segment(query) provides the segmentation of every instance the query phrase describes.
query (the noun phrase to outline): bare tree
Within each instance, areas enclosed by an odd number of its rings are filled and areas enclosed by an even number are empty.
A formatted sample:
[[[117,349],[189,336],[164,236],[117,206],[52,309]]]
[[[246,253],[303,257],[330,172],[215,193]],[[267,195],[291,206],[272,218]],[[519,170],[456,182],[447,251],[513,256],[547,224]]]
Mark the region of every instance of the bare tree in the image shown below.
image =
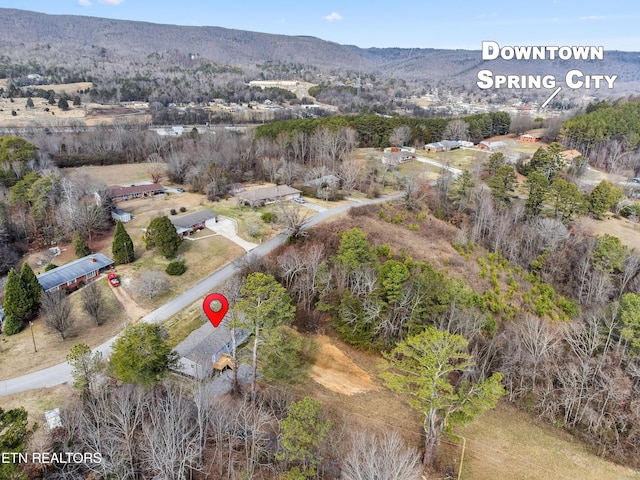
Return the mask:
[[[416,448],[408,446],[402,439],[396,430],[386,431],[380,436],[370,431],[359,431],[352,435],[349,441],[349,449],[343,459],[341,476],[341,480],[419,480],[422,475],[422,470],[420,454]]]
[[[150,299],[167,291],[169,287],[169,282],[164,273],[159,270],[147,270],[140,275],[137,284],[137,288],[140,293],[146,296]]]
[[[197,434],[198,428],[192,414],[192,404],[186,398],[183,392],[177,391],[156,389],[147,405],[145,420],[142,424],[142,431],[145,445],[142,449],[142,461],[152,478],[160,478],[168,480],[183,480],[191,477],[187,475],[190,468],[198,462],[201,446]]]
[[[281,202],[276,209],[278,221],[283,224],[290,239],[295,240],[305,237],[307,233],[304,227],[310,216],[309,211],[304,207],[299,206],[290,202]]]
[[[160,183],[164,178],[165,173],[166,169],[163,158],[157,153],[152,153],[147,159],[148,166],[147,170],[150,176],[153,183]]]
[[[92,282],[83,288],[80,295],[81,299],[82,308],[89,316],[95,320],[97,325],[102,325],[107,318],[108,313],[107,306],[103,297],[102,291],[97,282]]]
[[[363,170],[362,163],[354,159],[347,159],[341,163],[339,174],[343,182],[343,189],[349,194],[355,187],[360,177]]]
[[[395,128],[392,132],[389,137],[389,143],[395,147],[399,147],[407,144],[411,136],[411,128],[407,125],[403,125]]]
[[[74,325],[75,320],[71,313],[72,309],[66,294],[62,289],[50,292],[46,292],[42,297],[42,308],[44,315],[44,323],[49,329],[59,332],[64,341],[66,332]]]
[[[464,121],[456,119],[449,122],[445,128],[443,135],[443,139],[448,140],[466,141],[469,137],[469,124]]]

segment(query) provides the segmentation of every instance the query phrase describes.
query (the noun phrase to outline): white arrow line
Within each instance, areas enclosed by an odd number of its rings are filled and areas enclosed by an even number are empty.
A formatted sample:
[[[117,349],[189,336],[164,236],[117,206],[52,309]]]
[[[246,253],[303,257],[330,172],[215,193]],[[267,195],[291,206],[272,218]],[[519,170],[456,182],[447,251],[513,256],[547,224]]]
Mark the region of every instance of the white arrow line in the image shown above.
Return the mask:
[[[561,91],[562,87],[560,86],[559,86],[557,88],[550,96],[541,106],[541,108],[545,108],[552,99]]]

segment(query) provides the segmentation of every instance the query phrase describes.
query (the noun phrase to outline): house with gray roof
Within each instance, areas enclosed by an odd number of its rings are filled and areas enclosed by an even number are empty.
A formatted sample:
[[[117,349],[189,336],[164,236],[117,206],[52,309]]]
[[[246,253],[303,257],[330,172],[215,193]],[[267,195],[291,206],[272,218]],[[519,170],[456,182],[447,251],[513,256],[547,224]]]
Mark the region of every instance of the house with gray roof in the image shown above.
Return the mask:
[[[80,284],[95,280],[99,275],[103,271],[110,268],[114,264],[113,260],[100,253],[96,253],[81,258],[64,265],[55,268],[37,276],[38,280],[45,292],[54,291],[61,289],[70,290],[76,289]]]
[[[506,147],[506,143],[502,141],[483,141],[478,144],[478,148],[485,150],[492,151],[500,150],[505,148]]]
[[[424,148],[427,152],[441,152],[448,151],[460,148],[462,146],[461,142],[457,141],[447,140],[442,140],[441,142],[437,142],[426,144]]]
[[[184,215],[176,216],[170,216],[169,219],[176,229],[176,231],[180,237],[184,237],[185,235],[189,235],[197,231],[205,228],[207,221],[212,220],[218,221],[218,215],[209,209],[205,209]]]
[[[286,185],[281,185],[273,187],[267,187],[251,190],[246,190],[235,195],[241,203],[244,203],[252,207],[257,207],[289,200],[300,197],[301,191]]]
[[[308,181],[303,184],[305,186],[309,186],[316,187],[320,188],[324,186],[331,186],[333,187],[340,184],[340,178],[332,174],[330,174],[314,179]]]

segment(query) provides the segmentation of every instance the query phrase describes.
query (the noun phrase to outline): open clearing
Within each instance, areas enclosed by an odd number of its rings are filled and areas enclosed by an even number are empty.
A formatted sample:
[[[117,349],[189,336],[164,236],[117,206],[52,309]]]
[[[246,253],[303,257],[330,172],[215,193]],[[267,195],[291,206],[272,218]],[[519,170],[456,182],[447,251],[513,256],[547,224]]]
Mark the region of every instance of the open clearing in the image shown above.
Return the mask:
[[[469,480],[575,480],[611,480],[640,479],[640,474],[630,469],[606,461],[587,452],[583,446],[569,435],[533,419],[528,415],[505,403],[500,403],[496,409],[486,413],[475,421],[462,428],[456,429],[456,433],[465,437],[467,441],[462,478]]]
[[[378,389],[367,372],[353,362],[346,354],[331,343],[329,338],[325,336],[319,336],[315,339],[319,346],[317,355],[317,359],[311,370],[311,378],[323,386],[331,391],[347,395],[352,395]]]
[[[577,219],[577,223],[594,235],[601,235],[608,234],[619,238],[623,244],[630,248],[640,252],[640,244],[639,227],[637,223],[625,218],[617,218],[609,217],[603,220],[599,220],[586,216]]]

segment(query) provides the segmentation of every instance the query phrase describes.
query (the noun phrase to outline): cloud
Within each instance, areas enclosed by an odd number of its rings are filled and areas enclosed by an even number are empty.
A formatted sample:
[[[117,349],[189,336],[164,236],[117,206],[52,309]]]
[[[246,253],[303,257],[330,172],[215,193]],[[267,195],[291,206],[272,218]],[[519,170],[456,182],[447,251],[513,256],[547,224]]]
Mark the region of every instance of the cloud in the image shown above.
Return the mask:
[[[91,6],[91,2],[88,0],[78,0],[78,5],[80,6],[87,7]]]
[[[110,5],[118,5],[124,2],[124,0],[99,0],[100,5],[101,4]]]
[[[591,16],[584,16],[579,18],[580,21],[588,21],[603,20],[607,17],[601,16],[597,16],[593,15]]]
[[[340,14],[336,12],[332,12],[331,14],[324,17],[325,20],[329,22],[338,21],[343,19],[343,18]]]

